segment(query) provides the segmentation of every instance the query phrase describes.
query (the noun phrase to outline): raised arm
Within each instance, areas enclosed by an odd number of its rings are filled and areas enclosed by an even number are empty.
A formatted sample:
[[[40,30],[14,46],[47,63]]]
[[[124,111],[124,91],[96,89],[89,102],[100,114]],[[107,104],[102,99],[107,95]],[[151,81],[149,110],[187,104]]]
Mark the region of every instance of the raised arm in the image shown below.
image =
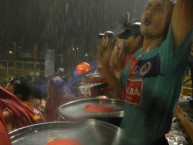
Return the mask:
[[[182,41],[190,30],[193,25],[193,0],[177,0],[177,1],[174,7],[173,11],[172,18],[171,22],[174,35],[174,42],[176,47],[179,46]]]
[[[97,48],[97,56],[98,64],[102,71],[104,76],[108,83],[110,85],[114,88],[119,91],[120,89],[119,79],[112,71],[110,65],[110,58],[111,58],[114,45],[114,42],[116,42],[116,37],[112,35],[113,36],[108,36],[112,34],[106,34],[106,36],[105,36],[100,40],[102,41],[99,41]],[[113,39],[110,37],[114,37]]]

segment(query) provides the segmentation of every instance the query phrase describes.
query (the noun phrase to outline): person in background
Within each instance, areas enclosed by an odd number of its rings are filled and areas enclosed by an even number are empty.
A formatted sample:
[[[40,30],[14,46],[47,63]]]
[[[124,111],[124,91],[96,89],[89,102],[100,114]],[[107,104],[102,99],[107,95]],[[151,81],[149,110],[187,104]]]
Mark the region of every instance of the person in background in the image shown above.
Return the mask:
[[[124,46],[121,48],[117,47],[118,50],[122,50],[122,52],[118,53],[112,53],[110,60],[110,62],[112,65],[115,61],[118,66],[120,72],[124,67],[130,60],[133,54],[140,48],[141,48],[143,40],[143,37],[140,32],[140,27],[141,23],[137,21],[134,17],[131,16],[129,12],[125,13],[120,19],[121,24],[117,26],[113,31],[113,32],[119,39],[121,43],[121,40]],[[115,59],[117,54],[122,54],[122,58],[121,56],[118,60]],[[113,50],[117,50],[115,46]],[[120,59],[122,60],[119,60]],[[120,63],[121,62],[123,63]]]
[[[1,99],[2,103],[6,106],[3,109],[3,114],[7,124],[8,131],[10,131],[24,126],[33,124],[37,123],[41,123],[45,121],[44,117],[41,112],[36,109],[37,108],[32,107],[30,100],[30,94],[31,94],[30,90],[30,86],[27,80],[22,77],[14,77],[16,78],[11,78],[11,79],[6,87],[7,91],[6,91],[1,88],[2,94]],[[27,118],[29,119],[25,119],[25,117]],[[24,116],[21,115],[24,114]]]
[[[126,12],[121,18],[120,16],[119,25],[112,31],[106,31],[103,33],[99,33],[99,37],[102,38],[102,41],[99,41],[98,50],[101,51],[100,48],[107,47],[105,48],[110,47],[111,49],[110,51],[111,55],[109,59],[109,65],[114,72],[118,74],[117,76],[118,78],[121,71],[124,67],[130,60],[133,54],[142,46],[143,38],[140,32],[140,27],[141,23],[131,16],[129,12]],[[122,47],[116,47],[120,45],[124,46]],[[119,41],[114,42],[117,38]],[[119,43],[119,45],[115,45],[115,43]],[[99,56],[96,57],[100,59],[100,56]],[[116,46],[114,47],[112,49],[112,46]],[[100,53],[97,53],[98,56]],[[97,62],[100,63],[100,60]]]
[[[110,31],[106,31],[103,33],[99,33],[99,36],[102,37],[102,41],[99,42],[98,46],[98,50],[101,51],[100,48],[106,47],[110,47],[115,46],[110,51],[111,55],[109,58],[109,65],[110,69],[114,75],[115,75],[118,79],[121,71],[124,67],[131,59],[133,54],[142,46],[143,38],[140,33],[140,23],[135,21],[133,21],[128,24],[124,30],[120,30],[117,32]],[[119,43],[120,44],[114,45],[116,38],[120,40],[115,42]],[[118,45],[122,45],[124,47],[117,47]],[[97,56],[98,59],[99,57],[99,63],[100,61],[100,56]]]
[[[53,121],[57,121],[59,118],[57,110],[59,106],[66,103],[74,100],[77,99],[75,96],[69,93],[69,89],[64,86],[64,82],[63,79],[58,76],[53,76],[48,80],[47,85],[47,93],[48,95],[46,99],[45,114],[45,118],[47,122]]]
[[[109,49],[108,49],[111,54],[109,57],[109,69],[112,73],[111,74],[118,79],[120,76],[120,74],[125,65],[127,65],[131,59],[134,53],[142,46],[143,38],[140,32],[140,23],[134,20],[135,19],[129,20],[127,15],[126,20],[125,21],[125,17],[122,18],[121,23],[113,32],[111,31],[106,31],[103,33],[99,33],[99,35],[102,39],[102,41],[99,41],[98,47],[98,51],[101,51],[100,48],[105,49],[102,47],[113,47],[111,50]],[[118,97],[117,93],[117,89],[110,85],[112,84],[106,83],[108,84],[105,88],[105,95],[106,95],[111,98],[122,99]],[[120,43],[119,44],[123,45],[123,47],[114,47],[113,46],[115,42],[116,39],[120,40],[116,42]],[[100,56],[98,56],[97,57],[99,64],[98,68],[99,66],[100,68]],[[104,76],[103,81],[106,82],[105,78]],[[97,55],[101,54],[97,53]]]
[[[30,89],[29,91],[27,88],[28,94],[30,90],[29,101],[28,99],[28,101],[30,104],[31,105],[43,113],[44,113],[45,107],[45,98],[44,100],[43,95],[41,89],[39,87],[28,83],[28,85],[30,88]],[[27,80],[26,80],[22,77],[17,76],[19,77],[17,77],[11,76],[10,79],[5,87],[5,89],[14,94],[14,86],[13,84],[16,79],[21,79],[26,81],[27,84]]]
[[[114,46],[100,48],[99,52],[101,68],[109,84],[111,84],[121,92],[122,96],[125,100],[125,110],[121,125],[130,140],[128,144],[135,145],[169,145],[164,135],[170,131],[173,116],[177,106],[181,88],[184,78],[187,73],[189,62],[189,56],[191,44],[193,17],[193,0],[178,0],[174,1],[166,0],[149,0],[141,16],[141,22],[140,31],[143,37],[143,42],[142,47],[134,54],[132,59],[124,68],[121,74],[120,79],[115,77],[110,70],[109,63],[112,47],[123,47],[123,43],[119,43],[119,39],[115,39]]]

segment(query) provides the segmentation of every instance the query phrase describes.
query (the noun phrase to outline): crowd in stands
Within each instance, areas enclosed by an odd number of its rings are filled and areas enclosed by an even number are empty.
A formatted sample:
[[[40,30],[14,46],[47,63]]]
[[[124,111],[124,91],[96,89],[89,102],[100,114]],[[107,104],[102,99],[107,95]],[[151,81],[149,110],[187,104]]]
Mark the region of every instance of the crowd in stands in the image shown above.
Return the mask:
[[[41,89],[37,86],[32,84],[28,80],[20,76],[15,77],[11,77],[5,86],[0,86],[0,137],[6,138],[8,132],[9,132],[22,127],[38,123],[42,123],[50,121],[55,121],[59,120],[57,114],[57,108],[61,105],[67,102],[77,99],[72,93],[70,89],[64,86],[64,81],[61,77],[57,76],[52,76],[46,84],[47,96],[43,99]],[[8,143],[3,143],[6,144]]]

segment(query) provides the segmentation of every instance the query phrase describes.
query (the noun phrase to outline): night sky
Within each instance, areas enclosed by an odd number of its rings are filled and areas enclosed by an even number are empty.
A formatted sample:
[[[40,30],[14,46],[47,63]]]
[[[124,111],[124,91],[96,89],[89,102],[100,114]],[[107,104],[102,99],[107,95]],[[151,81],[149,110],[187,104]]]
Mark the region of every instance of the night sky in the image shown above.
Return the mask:
[[[94,58],[96,47],[96,43],[98,39],[97,34],[106,30],[112,30],[120,23],[120,19],[126,12],[130,12],[132,16],[138,19],[146,1],[147,0],[1,0],[0,3],[0,56],[4,60],[9,49],[16,50],[17,53],[32,52],[35,45],[36,46],[40,56],[44,57],[45,49],[54,49],[57,54],[63,55],[63,65],[66,66],[74,65],[74,64],[85,60],[90,61]],[[85,54],[89,55],[85,59]],[[76,50],[78,48],[76,52],[72,49]]]

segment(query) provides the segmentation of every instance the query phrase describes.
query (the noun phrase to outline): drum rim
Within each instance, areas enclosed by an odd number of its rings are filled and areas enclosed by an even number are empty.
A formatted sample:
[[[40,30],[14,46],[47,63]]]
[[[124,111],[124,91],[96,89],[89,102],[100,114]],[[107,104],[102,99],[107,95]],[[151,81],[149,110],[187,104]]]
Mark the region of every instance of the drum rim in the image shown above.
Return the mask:
[[[84,121],[59,121],[49,122],[41,123],[30,125],[14,130],[10,132],[9,133],[10,138],[12,142],[12,143],[22,137],[22,135],[36,131],[42,130],[42,128],[43,128],[47,129],[48,127],[52,128],[59,128],[63,127],[64,129],[67,128],[80,127],[78,126],[83,125],[102,126],[104,128],[108,129],[117,133],[118,134],[126,135],[125,134],[123,129],[117,126],[104,121],[99,120],[95,119],[88,119]]]
[[[124,101],[115,99],[107,99],[91,98],[84,98],[86,99],[75,100],[64,104],[58,107],[58,114],[61,118],[65,118],[65,119],[74,121],[81,120],[79,121],[91,118],[95,119],[104,118],[122,118],[124,115],[124,110],[111,112],[95,113],[89,113],[89,115],[88,116],[80,117],[76,117],[66,114],[62,113],[62,109],[65,107],[67,107],[73,104],[74,105],[79,103],[80,102],[88,102],[92,101],[95,102],[93,101],[100,102],[108,102],[106,101],[116,104],[116,103],[118,104],[122,104],[124,109]]]

